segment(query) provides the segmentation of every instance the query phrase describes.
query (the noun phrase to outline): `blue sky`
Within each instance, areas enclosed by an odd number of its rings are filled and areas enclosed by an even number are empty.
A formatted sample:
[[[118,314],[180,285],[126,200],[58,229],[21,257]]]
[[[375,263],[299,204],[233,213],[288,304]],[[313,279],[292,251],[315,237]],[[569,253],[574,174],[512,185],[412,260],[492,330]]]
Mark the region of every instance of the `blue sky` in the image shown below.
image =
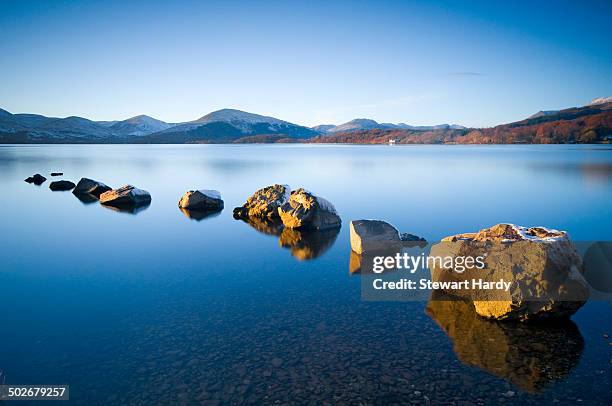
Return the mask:
[[[32,112],[53,116],[76,115],[98,120],[122,119],[144,113],[169,122],[189,121],[217,109],[229,107],[272,116],[305,125],[344,122],[359,116],[383,122],[403,122],[416,125],[454,123],[472,126],[487,126],[521,119],[541,109],[554,109],[582,105],[595,97],[612,96],[612,2],[574,1],[498,2],[452,1],[420,2],[401,1],[245,2],[13,1],[0,1],[0,107],[13,112]]]

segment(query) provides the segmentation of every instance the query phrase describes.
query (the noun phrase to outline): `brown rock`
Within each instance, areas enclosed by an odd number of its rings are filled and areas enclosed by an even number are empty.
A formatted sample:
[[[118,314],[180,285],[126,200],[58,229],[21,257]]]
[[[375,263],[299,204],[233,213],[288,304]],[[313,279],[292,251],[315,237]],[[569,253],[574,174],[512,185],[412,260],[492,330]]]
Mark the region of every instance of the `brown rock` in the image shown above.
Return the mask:
[[[301,188],[292,192],[288,201],[279,208],[278,212],[285,227],[295,229],[314,229],[321,230],[341,227],[341,220],[332,204],[326,200]]]
[[[148,192],[137,188],[131,185],[125,185],[120,188],[111,190],[103,193],[100,196],[100,203],[104,205],[119,207],[125,206],[129,207],[133,207],[150,204],[152,198]]]
[[[180,200],[178,204],[179,207],[190,210],[209,211],[219,211],[223,209],[224,203],[219,192],[215,190],[199,190],[193,191],[193,190],[185,193]]]
[[[566,233],[541,227],[526,228],[508,224],[499,224],[476,233],[461,234],[444,238],[441,242],[431,247],[430,256],[444,258],[473,257],[482,257],[485,265],[484,269],[473,267],[469,269],[464,266],[447,267],[440,262],[434,260],[430,268],[432,281],[466,281],[481,280],[485,282],[492,283],[502,280],[510,283],[508,290],[500,289],[443,289],[448,293],[459,296],[472,301],[477,314],[487,318],[502,320],[534,320],[552,318],[569,317],[583,305],[589,294],[589,288],[583,276],[583,267],[581,259]]]
[[[238,207],[233,210],[234,217],[238,219],[244,219],[250,217],[277,219],[279,218],[278,208],[288,201],[290,192],[289,186],[285,185],[275,184],[258,190],[250,197],[247,200],[243,206]]]

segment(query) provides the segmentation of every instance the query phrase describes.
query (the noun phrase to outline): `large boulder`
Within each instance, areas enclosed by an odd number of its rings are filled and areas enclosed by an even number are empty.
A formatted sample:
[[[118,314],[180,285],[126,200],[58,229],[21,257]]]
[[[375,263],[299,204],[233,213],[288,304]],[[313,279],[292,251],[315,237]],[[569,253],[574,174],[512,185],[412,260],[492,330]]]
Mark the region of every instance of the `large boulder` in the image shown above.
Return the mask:
[[[53,191],[67,191],[71,190],[75,188],[75,184],[73,182],[65,180],[61,180],[59,181],[55,181],[50,183],[49,188]]]
[[[100,203],[104,205],[119,207],[135,207],[149,204],[151,201],[151,196],[147,191],[139,189],[131,185],[125,185],[120,188],[111,190],[103,193],[100,196]]]
[[[101,182],[87,178],[81,178],[73,191],[74,194],[87,194],[95,196],[99,196],[103,193],[112,190],[112,188]]]
[[[292,192],[288,201],[279,208],[278,212],[285,227],[293,229],[312,229],[321,230],[341,227],[341,220],[332,204],[326,200],[311,193],[302,188]]]
[[[233,214],[236,219],[245,219],[251,217],[258,218],[279,219],[278,209],[289,200],[290,190],[289,186],[285,185],[275,184],[258,190],[250,197],[247,200],[243,206],[237,207],[233,210]]]
[[[443,290],[453,295],[468,299],[473,303],[476,313],[487,318],[501,320],[532,320],[569,317],[583,305],[589,294],[588,284],[583,277],[583,266],[581,258],[565,232],[538,227],[527,228],[509,224],[500,224],[476,233],[460,234],[444,238],[441,242],[431,247],[430,256],[438,258],[463,258],[460,266],[458,261],[433,261],[430,267],[432,282],[466,282],[471,285],[469,289],[449,284]],[[465,267],[465,261],[469,256],[475,262],[479,256],[484,266]],[[475,287],[472,281],[482,281],[492,288],[486,288],[484,284]],[[501,280],[509,284],[507,288],[501,285],[494,285]]]
[[[40,185],[46,181],[46,177],[42,176],[43,175],[36,173],[38,174],[36,174],[25,179],[25,182],[29,183],[33,183],[36,185]]]
[[[352,251],[358,254],[362,254],[366,252],[391,249],[399,245],[401,240],[398,230],[390,224],[384,221],[376,220],[354,220],[350,222],[350,242]]]
[[[180,208],[191,210],[206,211],[221,211],[224,207],[224,203],[219,192],[215,190],[205,190],[203,189],[194,191],[192,190],[185,193],[181,198],[178,204]]]

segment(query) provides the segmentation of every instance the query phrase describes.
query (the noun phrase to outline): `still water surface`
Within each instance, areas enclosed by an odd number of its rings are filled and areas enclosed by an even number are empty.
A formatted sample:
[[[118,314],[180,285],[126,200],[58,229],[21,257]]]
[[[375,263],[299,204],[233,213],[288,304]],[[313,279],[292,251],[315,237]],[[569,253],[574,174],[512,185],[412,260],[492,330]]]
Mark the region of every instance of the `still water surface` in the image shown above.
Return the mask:
[[[164,403],[171,402],[242,403],[324,401],[335,403],[485,402],[527,403],[581,401],[608,405],[612,402],[612,334],[612,305],[590,301],[566,324],[546,327],[510,326],[482,321],[461,304],[362,302],[359,275],[349,275],[348,221],[357,218],[385,219],[401,230],[433,240],[456,233],[473,231],[502,222],[547,226],[568,231],[574,240],[612,240],[612,149],[605,146],[311,146],[300,145],[198,146],[0,146],[1,228],[0,310],[0,370],[6,383],[70,384],[71,400],[82,403]],[[274,232],[263,233],[230,215],[256,189],[275,182],[304,187],[334,203],[344,222],[340,232],[318,238],[281,238]],[[81,202],[69,192],[52,192],[47,188],[53,171],[65,172],[62,179],[94,178],[114,187],[129,183],[151,192],[152,205],[134,214],[112,211],[94,203]],[[219,189],[227,207],[221,214],[198,220],[188,218],[176,205],[185,190]],[[22,181],[37,172],[50,178],[40,187]]]

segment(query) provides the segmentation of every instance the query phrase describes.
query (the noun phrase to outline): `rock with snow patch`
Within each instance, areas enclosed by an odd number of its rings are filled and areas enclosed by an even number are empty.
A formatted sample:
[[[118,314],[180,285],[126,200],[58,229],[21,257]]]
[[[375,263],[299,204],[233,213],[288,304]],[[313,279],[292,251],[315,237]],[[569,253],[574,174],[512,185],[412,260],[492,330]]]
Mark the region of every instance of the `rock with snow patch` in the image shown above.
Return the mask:
[[[178,204],[179,207],[190,210],[209,211],[219,211],[223,209],[224,203],[219,192],[215,190],[209,190],[201,189],[203,190],[188,191],[182,196]]]
[[[443,291],[472,301],[477,314],[487,318],[501,320],[536,320],[569,317],[583,305],[589,296],[589,287],[583,276],[583,263],[566,232],[539,227],[526,228],[510,224],[499,224],[475,233],[460,234],[444,238],[441,242],[432,246],[429,256],[446,259],[443,261],[433,261],[430,267],[432,281],[439,282],[467,281],[470,286],[469,290],[447,284]],[[472,285],[474,280],[484,282],[495,288],[486,288],[484,284],[477,286]],[[509,283],[508,287],[496,284],[501,281]],[[472,258],[470,268],[466,262],[466,258]],[[448,256],[454,260],[447,261]]]
[[[104,192],[100,196],[100,203],[104,205],[119,207],[134,207],[146,205],[151,202],[151,196],[147,191],[139,189],[131,185],[126,185],[119,188]]]
[[[281,206],[278,210],[279,215],[285,227],[295,229],[311,229],[322,230],[341,227],[341,220],[332,204],[326,200],[311,193],[302,188],[299,189],[291,192],[289,200]]]

